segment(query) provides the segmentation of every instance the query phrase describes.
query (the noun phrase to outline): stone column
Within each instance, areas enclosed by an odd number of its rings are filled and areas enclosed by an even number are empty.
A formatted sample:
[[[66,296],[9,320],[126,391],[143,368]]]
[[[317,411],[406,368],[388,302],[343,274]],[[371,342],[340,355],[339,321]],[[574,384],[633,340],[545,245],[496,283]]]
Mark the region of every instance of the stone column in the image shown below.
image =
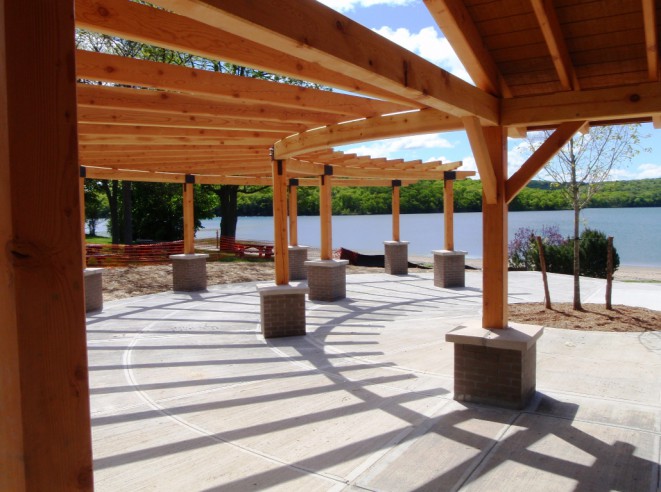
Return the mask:
[[[461,327],[446,334],[446,341],[454,343],[454,400],[479,403],[517,409],[521,409],[525,407],[536,391],[536,342],[543,332],[543,327],[511,323],[508,328],[490,330],[482,328],[479,321]]]
[[[308,251],[309,247],[305,246],[288,246],[289,254],[289,274],[290,280],[303,280],[307,279],[307,271],[305,265],[308,258]]]
[[[297,336],[306,335],[305,294],[309,292],[307,288],[287,285],[275,285],[269,284],[257,287],[260,297],[261,327],[262,335],[266,338]]]
[[[86,312],[102,310],[103,306],[103,299],[102,268],[87,268],[83,271],[84,275],[85,299],[85,304]]]
[[[463,251],[436,250],[432,252],[434,256],[434,286],[442,288],[461,287],[465,287],[465,257],[467,253]]]
[[[207,254],[179,254],[170,256],[173,268],[173,291],[201,291],[206,290],[207,286],[206,259],[210,256]]]
[[[385,273],[393,275],[408,275],[408,241],[384,241],[385,251]]]
[[[305,262],[308,278],[309,300],[334,301],[346,298],[346,266],[349,260],[315,260]]]

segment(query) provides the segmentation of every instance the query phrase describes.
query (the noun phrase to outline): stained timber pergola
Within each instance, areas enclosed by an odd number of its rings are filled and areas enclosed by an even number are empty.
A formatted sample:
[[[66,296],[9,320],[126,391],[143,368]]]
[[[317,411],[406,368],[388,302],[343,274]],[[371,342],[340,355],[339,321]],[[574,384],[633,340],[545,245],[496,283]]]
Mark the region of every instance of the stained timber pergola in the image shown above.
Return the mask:
[[[507,204],[576,130],[592,125],[661,120],[658,43],[661,3],[649,0],[583,2],[576,0],[428,0],[424,1],[475,82],[474,87],[313,0],[151,0],[160,10],[123,0],[82,0],[72,1],[37,0],[26,2],[2,0],[0,12],[0,143],[0,409],[0,490],[37,490],[92,489],[92,474],[83,289],[79,181],[79,165],[202,174],[233,164],[263,166],[266,149],[274,145],[274,162],[293,163],[292,159],[347,143],[387,137],[465,129],[474,152],[484,190],[484,293],[482,327],[507,328]],[[74,24],[84,28],[332,86],[356,95],[271,86],[263,81],[246,81],[223,75],[91,53],[75,52]],[[556,129],[550,138],[512,177],[507,178],[506,137],[541,128]],[[139,89],[129,90],[76,84],[76,77],[119,83]]]

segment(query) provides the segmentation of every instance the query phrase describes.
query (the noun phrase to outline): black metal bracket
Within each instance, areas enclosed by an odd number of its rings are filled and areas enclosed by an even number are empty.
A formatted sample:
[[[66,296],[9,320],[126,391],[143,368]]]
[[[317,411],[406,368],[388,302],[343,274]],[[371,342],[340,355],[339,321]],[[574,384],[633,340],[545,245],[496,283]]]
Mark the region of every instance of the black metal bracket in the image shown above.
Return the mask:
[[[448,181],[452,180],[456,180],[456,171],[445,171],[444,174],[444,180]]]
[[[392,187],[400,187],[402,185],[402,181],[400,180],[392,180]]]
[[[190,174],[186,174],[185,177],[185,183],[188,184],[195,184],[195,175]]]
[[[87,175],[86,168],[85,166],[80,166],[79,171],[80,172],[79,177],[84,178],[86,178]]]
[[[324,175],[331,176],[333,175],[333,166],[331,165],[325,164],[324,167]]]
[[[299,179],[295,178],[290,178],[289,183],[290,186],[299,186]]]
[[[278,176],[282,176],[283,174],[283,161],[281,160],[277,160],[277,172]]]

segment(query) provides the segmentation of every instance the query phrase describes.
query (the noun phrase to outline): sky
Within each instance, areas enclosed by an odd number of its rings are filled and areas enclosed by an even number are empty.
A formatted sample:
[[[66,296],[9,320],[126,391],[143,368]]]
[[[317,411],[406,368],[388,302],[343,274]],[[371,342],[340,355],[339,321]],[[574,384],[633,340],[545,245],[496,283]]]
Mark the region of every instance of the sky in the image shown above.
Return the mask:
[[[447,40],[443,35],[421,0],[318,0],[323,3],[382,35],[468,82],[472,81]],[[426,162],[435,160],[463,162],[462,170],[477,170],[470,146],[464,132],[451,132],[440,134],[424,135],[369,142],[361,144],[338,147],[337,150],[375,157],[400,158],[411,160],[420,159]],[[655,130],[651,124],[642,124],[640,130],[642,148],[649,148],[650,152],[641,152],[629,163],[623,163],[611,172],[611,180],[661,178],[661,130]],[[508,170],[510,175],[518,169],[527,157],[524,142],[518,139],[508,139]],[[548,179],[543,170],[537,177]]]

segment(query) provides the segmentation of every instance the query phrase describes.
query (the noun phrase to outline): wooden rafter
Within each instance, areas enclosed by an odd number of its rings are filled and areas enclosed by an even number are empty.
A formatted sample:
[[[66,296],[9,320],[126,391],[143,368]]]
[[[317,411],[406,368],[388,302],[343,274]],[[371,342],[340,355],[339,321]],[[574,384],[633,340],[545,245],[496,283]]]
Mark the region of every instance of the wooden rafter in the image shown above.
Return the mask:
[[[516,196],[534,177],[539,171],[543,167],[555,156],[580,128],[584,126],[584,122],[570,122],[560,125],[547,139],[506,182],[505,187],[505,200],[509,204]]]
[[[149,112],[222,117],[236,119],[259,119],[263,121],[290,122],[309,124],[326,124],[339,122],[352,119],[352,115],[343,115],[335,113],[301,109],[264,104],[257,106],[231,101],[215,101],[205,97],[170,92],[149,90],[141,90],[84,84],[78,84],[77,92],[78,100],[78,107],[84,107],[107,108],[119,110],[129,109]]]
[[[405,109],[398,105],[388,102],[258,79],[196,69],[175,65],[78,50],[76,58],[76,70],[78,78],[112,83],[182,92],[230,101],[253,102],[295,108],[304,108],[310,110],[319,110],[340,114],[351,114],[358,117],[374,116],[388,112],[395,112]]]
[[[280,135],[274,135],[274,132],[262,132],[246,130],[232,130],[200,129],[188,128],[130,125],[103,124],[87,123],[78,123],[79,135],[114,135],[179,137],[186,137],[192,140],[199,139],[212,139],[220,145],[245,142],[249,139],[250,143],[255,145],[262,144],[271,145],[274,138],[279,139]]]
[[[196,55],[212,60],[220,60],[294,78],[328,85],[351,92],[364,94],[381,99],[389,99],[403,105],[401,109],[419,109],[421,106],[366,82],[326,68],[316,63],[307,61],[291,55],[254,42],[244,37],[235,35],[208,25],[161,9],[157,9],[124,0],[76,0],[76,23],[78,27],[93,31]]]
[[[254,41],[282,52],[289,53],[309,62],[316,63],[382,88],[396,95],[456,116],[474,115],[495,124],[498,119],[497,98],[469,84],[355,22],[316,1],[304,0],[261,0],[258,9],[250,2],[215,0],[154,0],[155,4],[174,12]]]
[[[340,145],[389,137],[430,133],[443,131],[460,130],[463,126],[460,119],[432,110],[424,110],[372,118],[319,128],[285,138],[274,145],[275,156],[285,158],[313,151]]]
[[[643,16],[645,39],[648,74],[649,81],[659,81],[659,36],[657,28],[657,18],[655,4],[655,0],[642,0]]]
[[[480,34],[462,0],[425,0],[425,5],[438,24],[442,32],[448,39],[476,86],[492,94],[511,98],[511,93],[490,53],[486,47]]]
[[[553,4],[551,0],[530,0],[536,17],[540,26],[541,30],[563,89],[568,90],[579,90],[580,88],[578,79],[576,75],[556,13]]]

